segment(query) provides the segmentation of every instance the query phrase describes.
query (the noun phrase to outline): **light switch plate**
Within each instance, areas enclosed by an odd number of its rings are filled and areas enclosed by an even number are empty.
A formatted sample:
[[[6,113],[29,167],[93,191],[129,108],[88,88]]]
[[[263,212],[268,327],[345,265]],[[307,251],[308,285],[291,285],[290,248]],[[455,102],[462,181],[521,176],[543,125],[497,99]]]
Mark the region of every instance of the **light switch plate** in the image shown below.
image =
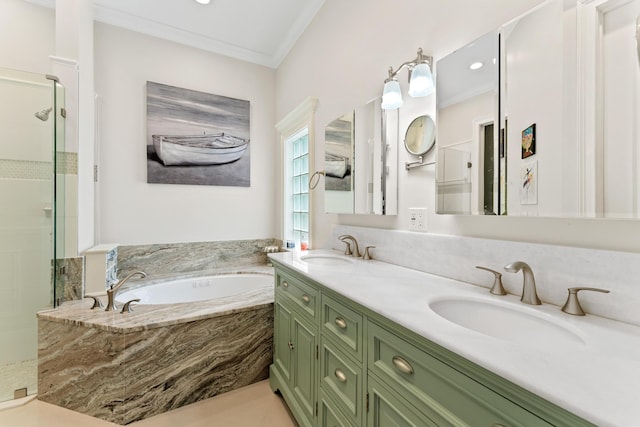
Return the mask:
[[[409,231],[427,232],[427,208],[409,208]]]

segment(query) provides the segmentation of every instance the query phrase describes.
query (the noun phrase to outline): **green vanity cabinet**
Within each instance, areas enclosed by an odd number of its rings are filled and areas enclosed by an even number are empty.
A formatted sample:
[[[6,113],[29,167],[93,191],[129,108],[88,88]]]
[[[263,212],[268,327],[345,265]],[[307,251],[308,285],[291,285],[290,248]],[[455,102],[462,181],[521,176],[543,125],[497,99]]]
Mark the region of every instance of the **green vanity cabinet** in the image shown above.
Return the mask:
[[[317,425],[317,362],[319,349],[318,344],[318,323],[316,317],[319,295],[317,287],[304,283],[300,279],[282,272],[276,272],[274,311],[274,359],[270,369],[270,380],[272,388],[281,392],[300,425],[309,427]]]
[[[504,427],[587,426],[591,424],[557,406],[405,328],[396,323],[293,270],[274,261],[276,267],[274,359],[271,369],[270,382],[273,390],[280,390],[300,426],[341,427],[388,427],[469,426]]]

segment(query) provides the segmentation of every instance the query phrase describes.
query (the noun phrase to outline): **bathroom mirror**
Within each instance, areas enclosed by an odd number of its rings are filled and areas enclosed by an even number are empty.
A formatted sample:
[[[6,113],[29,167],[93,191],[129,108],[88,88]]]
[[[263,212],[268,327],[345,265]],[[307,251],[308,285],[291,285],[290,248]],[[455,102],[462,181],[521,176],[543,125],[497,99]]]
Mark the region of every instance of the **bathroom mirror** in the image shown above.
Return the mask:
[[[357,107],[353,110],[329,122],[325,128],[325,155],[324,159],[325,183],[324,199],[325,203],[325,212],[342,214],[392,215],[397,213],[397,161],[398,131],[398,111],[382,111],[379,97],[368,103]]]
[[[629,89],[640,86],[640,60],[637,49],[636,32],[637,18],[640,14],[640,1],[594,1],[548,0],[492,33],[500,48],[497,62],[501,79],[492,80],[490,92],[470,76],[460,77],[452,65],[464,50],[478,53],[483,37],[437,61],[438,149],[437,182],[437,213],[552,217],[638,218],[640,214],[640,140],[640,91]],[[468,96],[461,102],[455,98],[455,92],[465,92],[465,88],[494,96],[493,103],[486,99],[485,110],[472,109]],[[452,115],[451,106],[458,106],[460,114]],[[493,130],[483,124],[493,121]]]
[[[493,31],[437,61],[437,91],[436,104],[438,125],[437,134],[436,191],[436,213],[459,214],[491,214],[500,215],[504,209],[504,191],[500,184],[506,170],[504,150],[500,150],[498,135],[499,121],[499,32]]]
[[[422,115],[413,120],[407,129],[404,142],[405,148],[410,154],[417,156],[423,156],[432,150],[435,144],[435,123],[431,117],[427,115]]]

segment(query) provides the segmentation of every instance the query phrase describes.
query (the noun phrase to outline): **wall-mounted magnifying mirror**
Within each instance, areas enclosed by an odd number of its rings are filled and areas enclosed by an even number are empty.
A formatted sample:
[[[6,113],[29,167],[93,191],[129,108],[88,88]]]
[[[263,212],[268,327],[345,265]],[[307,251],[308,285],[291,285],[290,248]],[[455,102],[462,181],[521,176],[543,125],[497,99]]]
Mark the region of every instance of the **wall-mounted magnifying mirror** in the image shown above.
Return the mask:
[[[430,152],[435,147],[435,122],[429,115],[422,115],[413,120],[407,129],[404,142],[405,148],[410,154],[417,156],[422,156]]]

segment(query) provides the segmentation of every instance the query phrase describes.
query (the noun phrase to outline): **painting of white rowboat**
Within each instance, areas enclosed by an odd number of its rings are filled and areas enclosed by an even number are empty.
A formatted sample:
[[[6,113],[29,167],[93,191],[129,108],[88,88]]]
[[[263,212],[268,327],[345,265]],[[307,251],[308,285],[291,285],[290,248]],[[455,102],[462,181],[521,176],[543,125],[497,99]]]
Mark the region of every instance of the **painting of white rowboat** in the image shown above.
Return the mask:
[[[165,166],[177,166],[214,165],[234,162],[241,158],[247,149],[249,140],[222,133],[217,134],[189,135],[152,135],[153,143],[157,155]]]

